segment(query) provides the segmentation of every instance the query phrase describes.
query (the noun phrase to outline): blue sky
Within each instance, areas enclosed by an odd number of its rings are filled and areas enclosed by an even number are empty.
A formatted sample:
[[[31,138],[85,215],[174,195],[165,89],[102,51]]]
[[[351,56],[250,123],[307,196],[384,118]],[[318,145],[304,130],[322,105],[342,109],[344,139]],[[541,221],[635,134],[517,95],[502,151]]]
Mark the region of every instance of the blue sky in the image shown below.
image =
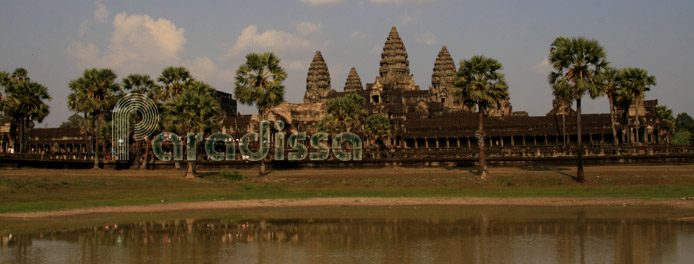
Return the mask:
[[[435,58],[442,45],[446,45],[458,66],[460,60],[481,54],[498,59],[504,66],[514,111],[526,111],[533,115],[543,115],[551,109],[552,94],[545,78],[551,69],[545,61],[551,41],[558,36],[581,36],[597,39],[606,49],[609,60],[617,67],[642,67],[657,77],[658,84],[646,96],[670,107],[676,112],[694,113],[694,91],[690,80],[694,73],[694,1],[589,0],[577,1],[528,0],[524,1],[380,0],[205,1],[180,1],[82,0],[60,1],[0,1],[0,70],[11,72],[17,67],[26,67],[32,79],[47,86],[52,96],[51,113],[41,126],[56,127],[71,114],[66,105],[69,81],[79,77],[85,68],[106,67],[114,69],[121,79],[131,73],[147,73],[156,78],[164,67],[171,65],[185,65],[199,78],[226,92],[233,92],[233,74],[248,52],[274,51],[282,60],[282,65],[288,72],[286,100],[299,103],[304,95],[306,73],[314,52],[320,49],[328,65],[334,90],[342,90],[350,67],[355,67],[364,83],[373,82],[377,76],[381,50],[391,27],[396,26],[409,54],[411,72],[421,89],[428,89]],[[584,102],[585,112],[606,112],[608,108],[605,98]],[[252,107],[240,106],[241,113],[256,113]]]

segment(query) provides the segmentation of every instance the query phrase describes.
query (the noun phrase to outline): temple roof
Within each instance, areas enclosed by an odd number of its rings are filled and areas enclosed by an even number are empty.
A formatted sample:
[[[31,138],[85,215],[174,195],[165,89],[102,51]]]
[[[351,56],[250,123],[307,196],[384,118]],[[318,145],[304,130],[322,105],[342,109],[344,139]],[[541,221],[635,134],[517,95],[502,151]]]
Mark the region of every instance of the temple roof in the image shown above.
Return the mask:
[[[396,28],[393,26],[385,43],[381,57],[379,73],[381,77],[388,75],[389,73],[398,76],[406,76],[410,74],[408,56],[403,42],[399,36]]]
[[[313,60],[310,65],[307,76],[306,83],[306,91],[304,99],[305,102],[317,102],[325,94],[330,91],[331,87],[330,81],[330,76],[327,65],[320,51],[316,51]]]
[[[352,67],[346,80],[346,82],[344,87],[344,91],[347,92],[353,92],[361,90],[363,90],[363,88],[361,80],[355,68],[353,67]]]

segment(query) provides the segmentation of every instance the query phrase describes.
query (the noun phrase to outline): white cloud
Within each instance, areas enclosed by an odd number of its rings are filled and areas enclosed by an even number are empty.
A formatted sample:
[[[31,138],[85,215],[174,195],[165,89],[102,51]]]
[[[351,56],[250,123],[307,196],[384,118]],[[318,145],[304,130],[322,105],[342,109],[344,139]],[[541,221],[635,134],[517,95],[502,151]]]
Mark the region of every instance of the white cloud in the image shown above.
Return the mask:
[[[292,71],[305,71],[309,68],[309,64],[307,61],[303,60],[291,60],[293,61],[282,62],[280,63],[284,65],[285,69]]]
[[[383,47],[383,45],[381,44],[375,44],[371,49],[371,53],[376,54],[381,52]]]
[[[296,28],[297,26],[297,32],[302,36],[307,36],[321,33],[323,28],[323,24],[321,23],[300,22],[298,22]]]
[[[193,76],[199,79],[203,80],[213,76],[217,71],[217,66],[209,57],[205,56],[200,56],[195,58],[192,62],[188,64],[188,68]]]
[[[337,4],[342,2],[342,0],[301,0],[301,2],[305,4],[314,6],[321,5]]]
[[[431,32],[426,32],[417,36],[416,41],[418,43],[427,45],[431,45],[436,44],[437,40],[435,35]]]
[[[357,31],[355,31],[351,33],[349,38],[352,39],[362,39],[366,38],[367,35],[364,33]]]
[[[415,21],[415,18],[411,16],[407,15],[405,15],[401,20],[401,25],[405,26],[409,24],[414,21]]]
[[[268,30],[258,34],[258,29],[256,25],[251,25],[243,29],[241,34],[237,39],[235,43],[228,51],[226,55],[228,57],[234,57],[245,51],[265,52],[266,51],[291,51],[306,50],[311,46],[311,42],[303,38],[290,33],[276,30]]]
[[[115,16],[113,22],[113,29],[108,46],[103,52],[93,44],[84,44],[75,42],[67,48],[67,52],[78,60],[81,67],[107,67],[115,69],[122,75],[134,72],[147,72],[153,69],[161,69],[165,66],[182,64],[180,56],[186,43],[183,28],[177,28],[170,20],[162,18],[153,19],[147,15],[128,15],[124,12]]]
[[[101,22],[105,22],[108,20],[109,14],[108,10],[102,2],[102,0],[98,0],[96,1],[97,7],[93,14],[93,17],[97,20]]]
[[[437,0],[370,0],[371,3],[378,4],[407,4],[405,3],[419,4],[434,3],[439,1]]]
[[[550,60],[549,62],[549,58],[546,57],[541,61],[535,64],[531,67],[534,73],[539,74],[547,74],[552,71],[552,66]]]
[[[89,22],[88,20],[82,20],[79,26],[78,33],[79,38],[80,36],[81,38],[88,29],[89,27]]]

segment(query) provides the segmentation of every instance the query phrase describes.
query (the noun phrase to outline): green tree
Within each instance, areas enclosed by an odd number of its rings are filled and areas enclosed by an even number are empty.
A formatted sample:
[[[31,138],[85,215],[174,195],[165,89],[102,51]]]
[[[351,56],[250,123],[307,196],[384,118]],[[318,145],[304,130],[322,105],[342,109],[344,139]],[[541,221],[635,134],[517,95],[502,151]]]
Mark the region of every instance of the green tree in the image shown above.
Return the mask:
[[[195,133],[209,133],[213,130],[219,128],[221,119],[220,114],[221,107],[214,97],[215,89],[206,83],[199,81],[192,81],[175,96],[165,104],[164,128],[183,136],[190,132]],[[196,178],[196,168],[195,160],[187,160],[188,168],[186,172],[186,178]],[[187,151],[195,151],[190,149]]]
[[[194,80],[191,74],[185,67],[181,66],[169,66],[164,69],[158,79],[163,85],[163,95],[159,97],[163,100],[167,100],[172,98],[180,93]]]
[[[147,74],[131,74],[122,80],[123,89],[133,94],[141,94],[153,100],[160,113],[163,112],[163,106],[162,101],[169,98],[164,96],[165,94],[161,86],[155,83],[155,81]],[[150,152],[149,140],[146,137],[145,142],[145,147],[144,162],[140,163],[141,158],[141,141],[139,140],[135,142],[135,167],[143,169],[147,167],[147,161],[149,160]],[[141,116],[133,114],[133,118],[129,119],[133,124],[141,120]]]
[[[68,106],[70,110],[87,114],[92,116],[93,137],[95,141],[94,146],[94,168],[99,169],[99,152],[100,142],[98,133],[100,124],[103,123],[105,113],[111,110],[122,94],[120,86],[116,81],[117,75],[110,69],[105,68],[101,69],[92,68],[84,71],[82,77],[70,81],[69,85],[71,92],[68,97]]]
[[[237,100],[243,104],[251,105],[255,104],[258,110],[259,121],[263,121],[266,110],[278,105],[284,101],[284,87],[283,82],[287,76],[285,70],[279,65],[280,59],[271,52],[267,52],[262,54],[252,53],[246,55],[246,62],[237,69],[234,94]],[[265,176],[265,162],[261,159],[259,169],[259,176]]]
[[[479,141],[479,166],[478,173],[482,179],[486,178],[488,173],[486,163],[484,138],[485,136],[483,123],[485,110],[489,107],[498,107],[500,103],[509,99],[508,86],[502,73],[503,66],[495,59],[479,55],[460,62],[460,68],[455,75],[454,86],[452,91],[457,100],[470,107],[477,106],[478,112],[478,129],[477,133]]]
[[[597,89],[590,90],[598,94],[590,94],[593,99],[598,96],[607,96],[610,111],[610,115],[611,127],[613,139],[613,145],[618,146],[619,144],[615,122],[615,98],[619,83],[618,80],[618,70],[611,67],[607,67],[596,76],[596,83],[600,84]]]
[[[645,96],[645,92],[650,91],[650,86],[656,86],[656,80],[655,76],[651,75],[644,69],[630,67],[619,70],[618,76],[619,88],[617,92],[621,99],[626,111],[627,119],[630,106],[634,105],[635,113],[635,143],[640,141],[639,129],[640,125],[639,115],[640,115],[638,106],[643,102]],[[644,130],[644,142],[645,140],[645,128]]]
[[[357,94],[350,94],[332,99],[327,103],[327,111],[329,115],[331,115],[344,131],[349,132],[354,128],[359,127],[363,121],[367,113],[364,107],[365,99]]]
[[[679,113],[675,119],[675,126],[677,131],[683,131],[685,130],[690,132],[690,134],[694,133],[694,119],[686,113]],[[692,138],[690,142],[690,144],[694,144],[694,138]]]
[[[365,122],[365,133],[375,141],[391,135],[391,124],[389,118],[382,114],[375,114],[368,117]]]
[[[692,144],[692,134],[690,131],[686,130],[680,130],[675,133],[672,139],[672,144],[678,146],[683,146]]]
[[[27,74],[26,70],[22,68],[18,68],[9,76],[6,74],[2,74],[2,85],[4,86],[6,96],[2,102],[2,108],[4,113],[11,118],[17,124],[19,132],[19,144],[18,153],[25,153],[27,146],[27,132],[29,128],[33,127],[35,121],[42,122],[49,112],[49,107],[47,103],[51,98],[46,87],[36,82],[31,81]]]
[[[663,127],[668,127],[667,143],[670,143],[670,136],[675,127],[675,121],[672,110],[665,105],[661,105],[656,107],[656,113],[658,129],[658,134]],[[658,135],[658,139],[660,140],[660,135]]]
[[[548,78],[553,90],[554,96],[567,100],[576,101],[577,123],[577,144],[578,152],[576,181],[583,183],[585,180],[583,166],[583,148],[582,144],[581,101],[582,97],[587,93],[594,95],[599,94],[600,86],[596,77],[601,70],[607,67],[606,55],[604,49],[597,40],[588,40],[582,37],[573,38],[557,37],[551,45],[549,59],[555,71],[551,72]]]
[[[323,132],[330,134],[335,134],[339,133],[341,129],[341,125],[337,120],[336,118],[329,114],[324,116],[317,122],[317,130]]]
[[[60,126],[58,127],[63,128],[80,128],[84,126],[85,126],[86,122],[85,118],[76,113],[68,117],[67,121],[62,122]]]

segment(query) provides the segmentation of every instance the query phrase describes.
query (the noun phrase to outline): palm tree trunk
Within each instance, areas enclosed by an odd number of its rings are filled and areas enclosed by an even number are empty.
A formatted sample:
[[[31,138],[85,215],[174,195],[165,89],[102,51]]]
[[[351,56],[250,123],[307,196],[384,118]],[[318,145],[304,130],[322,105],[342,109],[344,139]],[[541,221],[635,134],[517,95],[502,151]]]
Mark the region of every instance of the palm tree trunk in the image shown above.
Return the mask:
[[[140,149],[141,147],[140,140],[136,140],[135,143],[135,152],[134,167],[139,170],[140,166],[141,153]]]
[[[566,113],[562,113],[562,125],[563,143],[563,144],[565,148],[567,143],[566,136],[566,128],[565,121]]]
[[[639,101],[638,97],[635,101],[636,103],[634,109],[635,107],[635,133],[634,131],[635,136],[635,140],[637,144],[638,145],[640,141],[639,130],[640,125],[639,116],[638,105],[639,107]]]
[[[619,142],[617,138],[617,135],[615,123],[614,108],[613,96],[612,94],[608,94],[608,98],[610,110],[611,126],[613,136],[613,140],[614,146],[618,146],[619,144]]]
[[[485,152],[485,146],[484,142],[485,140],[485,136],[483,130],[483,123],[484,113],[482,105],[478,105],[479,116],[478,121],[478,133],[480,134],[479,139],[479,164],[478,173],[482,179],[486,178],[488,173],[487,170]]]
[[[96,113],[94,120],[94,135],[95,139],[94,156],[94,164],[93,168],[95,169],[99,169],[99,122],[100,114]]]
[[[583,164],[583,155],[582,136],[581,113],[581,99],[577,97],[576,101],[577,105],[576,110],[577,108],[577,135],[578,139],[577,140],[578,148],[577,171],[577,178],[576,176],[577,181],[581,183],[585,182]]]
[[[149,145],[149,141],[148,137],[145,137],[145,153],[144,158],[142,164],[140,164],[140,169],[146,169],[149,161],[149,151],[150,147]]]
[[[264,158],[260,160],[259,169],[259,176],[261,177],[266,175],[266,171],[265,162]],[[259,112],[258,117],[259,115],[259,130],[262,129],[260,125],[260,124],[263,120],[263,110],[259,108],[258,110]],[[259,138],[259,148],[262,148],[264,144],[263,143],[264,138]],[[262,135],[261,131],[259,131],[259,134]]]
[[[196,178],[196,166],[195,161],[188,161],[188,168],[186,172],[186,178],[190,179],[195,178]]]
[[[23,118],[17,123],[19,123],[18,126],[19,133],[18,137],[19,145],[16,151],[16,153],[23,154],[23,143],[24,125],[24,120]]]
[[[629,116],[629,111],[628,106],[625,111],[625,117],[626,129],[627,141],[630,146],[633,142],[632,143],[631,130],[631,124]]]

